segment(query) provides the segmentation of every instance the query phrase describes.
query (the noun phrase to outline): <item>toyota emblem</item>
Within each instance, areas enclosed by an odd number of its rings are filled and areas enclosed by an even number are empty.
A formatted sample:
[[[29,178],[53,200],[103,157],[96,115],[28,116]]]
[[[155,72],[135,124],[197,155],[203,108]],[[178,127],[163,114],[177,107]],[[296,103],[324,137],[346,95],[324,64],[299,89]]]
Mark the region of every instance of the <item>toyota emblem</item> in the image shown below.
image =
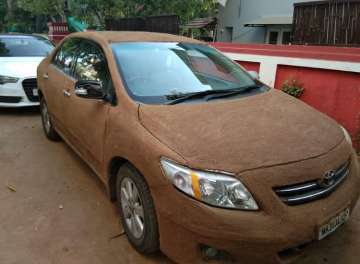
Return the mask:
[[[328,171],[327,171],[319,182],[319,185],[324,188],[326,187],[330,187],[331,186],[335,183],[336,171],[332,170]]]

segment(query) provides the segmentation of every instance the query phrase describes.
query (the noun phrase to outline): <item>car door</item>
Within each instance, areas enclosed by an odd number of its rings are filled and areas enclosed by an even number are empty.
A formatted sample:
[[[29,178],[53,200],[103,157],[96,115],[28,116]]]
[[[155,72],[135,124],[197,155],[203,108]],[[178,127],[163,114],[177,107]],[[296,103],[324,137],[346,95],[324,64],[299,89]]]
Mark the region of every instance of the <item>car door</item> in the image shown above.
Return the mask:
[[[103,160],[103,152],[104,136],[106,128],[107,114],[111,104],[101,100],[87,99],[79,97],[75,95],[75,85],[77,81],[89,80],[94,81],[100,81],[104,90],[107,94],[113,91],[112,83],[108,68],[107,62],[104,54],[101,48],[95,43],[89,40],[81,40],[77,54],[73,78],[66,78],[64,91],[68,94],[65,102],[66,124],[67,130],[70,134],[70,140],[72,144],[95,171],[99,172],[101,164]]]
[[[72,73],[75,59],[75,54],[77,47],[78,39],[69,39],[64,41],[49,65],[47,71],[44,72],[42,77],[45,81],[45,98],[51,115],[54,120],[57,127],[64,133],[65,128],[65,124],[64,105],[66,97],[64,93],[64,86],[68,78],[71,78]]]

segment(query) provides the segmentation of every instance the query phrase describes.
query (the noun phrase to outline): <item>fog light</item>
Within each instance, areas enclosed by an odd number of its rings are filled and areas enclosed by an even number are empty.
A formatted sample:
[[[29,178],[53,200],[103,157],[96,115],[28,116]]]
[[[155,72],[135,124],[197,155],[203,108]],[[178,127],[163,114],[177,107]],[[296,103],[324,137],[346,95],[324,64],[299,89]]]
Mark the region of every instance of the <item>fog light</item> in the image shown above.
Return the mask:
[[[233,258],[230,255],[230,254],[225,251],[221,250],[205,245],[201,245],[200,247],[203,258],[203,260],[208,261],[218,261],[222,263],[229,262],[233,262]]]
[[[205,257],[213,259],[217,256],[218,252],[218,250],[214,248],[210,247],[206,247],[203,249],[203,253]]]

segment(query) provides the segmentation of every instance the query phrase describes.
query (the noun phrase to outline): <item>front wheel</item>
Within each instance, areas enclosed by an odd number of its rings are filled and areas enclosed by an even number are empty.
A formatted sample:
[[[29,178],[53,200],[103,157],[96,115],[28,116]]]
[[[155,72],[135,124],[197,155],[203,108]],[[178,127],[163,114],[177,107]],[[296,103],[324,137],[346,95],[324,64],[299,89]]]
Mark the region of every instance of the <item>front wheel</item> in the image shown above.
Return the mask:
[[[117,197],[117,203],[120,213],[122,224],[129,241],[138,252],[148,254],[154,253],[159,250],[159,240],[158,227],[154,204],[149,188],[143,177],[134,167],[129,164],[125,164],[118,171],[116,187]]]
[[[40,102],[40,108],[42,123],[44,132],[45,132],[46,137],[52,141],[58,141],[61,139],[60,137],[54,128],[52,124],[51,119],[46,102],[45,101],[43,97]]]

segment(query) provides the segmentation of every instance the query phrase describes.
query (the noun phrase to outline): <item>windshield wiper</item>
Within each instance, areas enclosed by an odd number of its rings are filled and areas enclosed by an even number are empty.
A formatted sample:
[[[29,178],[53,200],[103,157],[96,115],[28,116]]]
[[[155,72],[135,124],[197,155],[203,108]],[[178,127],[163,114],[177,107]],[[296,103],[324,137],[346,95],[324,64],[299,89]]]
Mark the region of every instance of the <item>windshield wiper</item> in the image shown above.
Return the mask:
[[[212,96],[207,99],[207,101],[215,99],[218,99],[233,96],[240,94],[241,94],[252,91],[252,90],[259,89],[263,87],[262,85],[249,85],[251,86],[247,86],[235,89],[227,90],[225,93],[221,94]]]
[[[208,98],[210,99],[214,99],[226,97],[231,96],[250,91],[251,90],[260,88],[263,86],[255,85],[250,85],[252,86],[247,86],[238,88],[223,90],[225,89],[219,90],[221,89],[215,90],[205,90],[205,91],[188,94],[173,95],[167,96],[169,97],[176,98],[166,103],[168,105],[173,105],[181,103],[186,101],[211,95],[215,95],[214,97]]]
[[[204,91],[186,94],[179,94],[166,96],[169,98],[176,98],[166,103],[168,105],[172,105],[180,103],[188,100],[205,97],[205,96],[213,94],[217,94],[227,92],[224,90],[206,90]]]

